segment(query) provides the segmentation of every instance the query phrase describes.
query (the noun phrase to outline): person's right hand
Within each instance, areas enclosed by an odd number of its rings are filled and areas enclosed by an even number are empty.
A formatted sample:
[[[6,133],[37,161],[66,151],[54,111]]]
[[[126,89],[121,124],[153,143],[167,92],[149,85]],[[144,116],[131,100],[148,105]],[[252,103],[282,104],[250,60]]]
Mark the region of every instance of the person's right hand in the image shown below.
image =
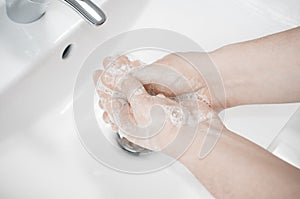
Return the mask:
[[[190,93],[197,92],[201,98],[201,100],[209,104],[214,108],[214,104],[206,82],[195,65],[200,65],[203,69],[212,67],[212,63],[206,53],[177,53],[175,54],[170,54],[155,62],[141,69],[132,72],[132,75],[141,81],[148,93],[152,95],[162,94],[167,97],[173,97]],[[122,56],[114,60],[110,57],[106,58],[103,63],[105,70],[113,69],[114,67],[125,66],[130,70],[138,68],[143,64],[138,61],[130,61],[126,56]],[[111,124],[113,129],[117,131],[118,129],[109,116],[111,112],[110,108],[105,106],[106,101],[110,98],[110,92],[98,91],[100,98],[99,106],[104,109],[103,120]],[[114,91],[116,78],[111,78],[109,74],[102,75],[102,82],[106,77],[107,86],[108,90]],[[97,83],[103,71],[99,70],[95,72],[94,79]],[[175,75],[170,74],[171,71]]]
[[[206,84],[201,77],[195,75],[196,73],[191,66],[183,61],[175,55],[172,54],[153,64],[132,72],[127,76],[127,80],[121,85],[116,85],[123,76],[121,75],[111,76],[111,73],[107,73],[102,71],[97,71],[95,75],[96,83],[100,77],[101,83],[108,89],[112,91],[121,92],[126,96],[127,100],[121,99],[118,100],[114,99],[114,104],[120,104],[112,108],[112,97],[111,93],[104,90],[99,91],[101,101],[99,103],[101,108],[105,110],[104,116],[104,121],[110,123],[115,131],[119,131],[119,128],[123,128],[119,121],[115,121],[114,113],[117,112],[118,107],[123,107],[119,116],[128,122],[132,121],[131,128],[135,125],[139,127],[147,126],[151,121],[151,108],[158,105],[166,110],[166,107],[175,111],[174,113],[170,112],[167,114],[181,114],[182,108],[192,112],[187,114],[193,114],[194,125],[207,119],[208,115],[212,110],[209,104],[208,96],[204,95],[207,91],[207,87],[202,85]],[[159,133],[156,132],[162,123],[158,121],[150,130],[157,134],[149,139],[140,139],[136,136],[126,135],[127,139],[145,148],[153,150],[160,150],[170,143],[177,135],[180,126],[177,124],[174,125],[174,118],[167,117],[161,129]],[[110,67],[128,66],[132,69],[137,67],[141,64],[138,61],[130,62],[127,57],[123,56],[116,60],[116,64]],[[156,78],[161,78],[162,71],[165,70],[164,77],[171,77],[169,82],[164,82]],[[198,92],[195,99],[189,99],[190,95],[185,95],[193,92]],[[166,97],[175,97],[175,93],[181,96],[178,101],[170,99]],[[104,66],[108,71],[109,63],[105,59]],[[175,89],[170,86],[177,84],[178,85]],[[156,117],[165,115],[161,112]],[[189,104],[188,107],[183,107],[184,104]],[[136,128],[130,132],[137,132]],[[187,79],[189,80],[187,85],[185,81]],[[166,118],[160,117],[160,121]],[[184,74],[178,74],[178,71]],[[184,78],[178,78],[182,75]],[[174,68],[171,64],[176,65]],[[148,83],[145,87],[145,82]],[[150,92],[153,96],[149,95]]]

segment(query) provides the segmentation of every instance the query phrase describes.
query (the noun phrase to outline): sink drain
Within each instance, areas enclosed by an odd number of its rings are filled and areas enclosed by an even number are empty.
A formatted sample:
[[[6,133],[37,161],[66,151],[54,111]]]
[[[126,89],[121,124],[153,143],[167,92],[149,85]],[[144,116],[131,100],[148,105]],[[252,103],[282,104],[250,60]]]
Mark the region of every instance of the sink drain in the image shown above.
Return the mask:
[[[143,155],[148,154],[154,152],[150,150],[142,147],[131,142],[124,137],[121,137],[118,132],[117,135],[117,141],[120,147],[124,150],[132,154],[137,155]]]

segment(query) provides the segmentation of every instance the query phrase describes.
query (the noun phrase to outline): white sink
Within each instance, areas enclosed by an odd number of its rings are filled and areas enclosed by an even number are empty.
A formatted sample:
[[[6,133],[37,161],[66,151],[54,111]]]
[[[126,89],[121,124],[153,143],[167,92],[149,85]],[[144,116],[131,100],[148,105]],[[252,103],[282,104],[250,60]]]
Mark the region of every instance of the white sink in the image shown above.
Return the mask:
[[[274,9],[271,13],[279,13],[285,16],[284,20],[276,20],[269,14],[263,14],[263,4],[253,1],[201,1],[190,0],[184,3],[178,0],[152,1],[135,1],[110,0],[97,2],[108,16],[108,20],[104,25],[97,29],[87,24],[69,9],[59,2],[52,2],[45,16],[40,20],[34,23],[25,25],[15,24],[8,19],[5,13],[4,0],[0,0],[0,55],[1,59],[0,76],[0,198],[46,198],[133,198],[208,198],[212,197],[202,185],[193,177],[191,173],[180,164],[176,163],[169,167],[156,172],[140,175],[121,173],[106,167],[91,157],[82,145],[77,134],[73,117],[72,102],[73,91],[77,75],[86,58],[101,43],[119,33],[133,29],[146,27],[171,29],[189,37],[201,45],[205,50],[212,50],[229,43],[251,39],[283,30],[299,25],[299,15],[289,15],[287,11]],[[267,105],[238,107],[227,111],[226,124],[229,128],[265,148],[269,146],[280,130],[299,105],[294,103],[286,105]],[[63,50],[71,44],[70,53],[66,58],[62,59]]]

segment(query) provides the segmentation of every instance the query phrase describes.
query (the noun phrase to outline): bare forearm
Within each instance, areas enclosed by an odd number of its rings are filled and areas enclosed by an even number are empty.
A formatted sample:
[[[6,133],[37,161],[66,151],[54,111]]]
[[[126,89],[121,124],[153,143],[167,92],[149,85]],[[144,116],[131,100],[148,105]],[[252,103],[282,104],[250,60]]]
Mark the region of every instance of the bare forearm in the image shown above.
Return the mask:
[[[217,50],[211,53],[211,57],[217,66],[223,79],[227,96],[227,106],[230,107],[244,104],[267,103],[275,103],[300,102],[300,28],[296,28],[291,30],[290,30],[247,42],[230,45]]]
[[[184,155],[179,159],[204,185],[216,198],[300,198],[300,171],[274,156],[272,154],[247,140],[225,129],[219,141],[211,153],[206,158],[202,160],[198,158],[199,150],[204,134],[200,132],[194,143]]]

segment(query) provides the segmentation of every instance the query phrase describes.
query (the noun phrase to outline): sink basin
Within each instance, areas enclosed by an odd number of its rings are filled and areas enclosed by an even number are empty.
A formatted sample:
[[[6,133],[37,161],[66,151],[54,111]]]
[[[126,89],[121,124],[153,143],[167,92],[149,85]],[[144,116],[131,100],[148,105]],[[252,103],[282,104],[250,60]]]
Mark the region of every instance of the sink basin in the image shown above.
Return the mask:
[[[73,116],[73,92],[77,76],[85,60],[98,45],[118,34],[129,30],[148,27],[169,29],[187,36],[199,44],[206,50],[212,50],[230,43],[247,40],[287,29],[299,25],[300,21],[295,11],[291,16],[280,9],[280,14],[285,16],[284,20],[276,20],[270,15],[258,10],[265,6],[257,1],[188,1],[183,4],[180,0],[152,1],[143,1],[135,0],[128,2],[120,0],[95,1],[108,16],[107,22],[97,29],[87,24],[70,10],[60,3],[53,1],[44,17],[35,23],[23,25],[11,22],[6,16],[4,0],[0,0],[0,55],[1,59],[0,76],[0,198],[46,198],[130,198],[212,198],[211,194],[202,186],[184,166],[177,162],[166,168],[152,173],[138,175],[119,172],[106,167],[93,158],[83,147],[78,136]],[[286,105],[262,105],[237,107],[226,111],[225,123],[230,129],[265,148],[269,146],[300,104],[288,104]],[[272,13],[278,14],[279,10],[275,9]]]

